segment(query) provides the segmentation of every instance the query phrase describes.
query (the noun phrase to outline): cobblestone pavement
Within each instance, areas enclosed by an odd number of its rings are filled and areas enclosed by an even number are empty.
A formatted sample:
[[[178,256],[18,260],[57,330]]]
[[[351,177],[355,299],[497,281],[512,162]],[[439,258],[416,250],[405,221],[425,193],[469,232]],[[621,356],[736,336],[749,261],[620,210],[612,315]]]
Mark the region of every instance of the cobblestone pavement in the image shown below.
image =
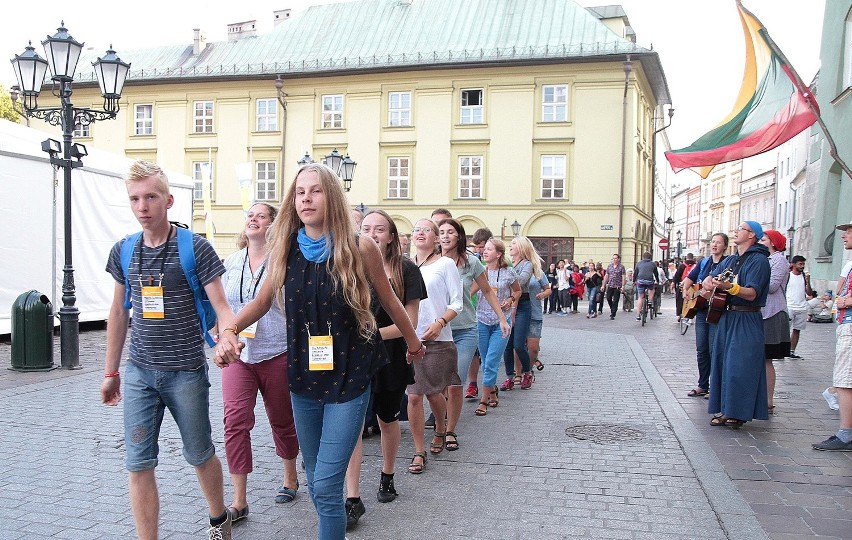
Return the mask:
[[[677,332],[671,298],[664,301],[664,315],[641,329],[630,313],[590,320],[580,315],[546,316],[541,358],[546,364],[532,390],[502,392],[500,405],[481,418],[473,416],[474,403],[466,403],[458,430],[462,449],[430,458],[423,476],[404,472],[414,448],[405,422],[395,484],[401,496],[389,505],[375,502],[380,462],[379,436],[366,438],[361,490],[368,511],[349,539],[479,538],[490,539],[624,538],[628,539],[721,538],[852,538],[852,455],[811,451],[810,445],[836,430],[838,413],[828,410],[820,394],[830,380],[834,346],[832,325],[808,325],[798,351],[806,359],[778,362],[777,414],[768,421],[751,422],[739,430],[710,428],[704,399],[685,397],[696,377],[692,329],[683,337]],[[4,411],[0,436],[0,540],[56,538],[104,539],[133,537],[124,468],[121,408],[102,407],[98,398],[104,343],[102,328],[81,333],[81,369],[22,374],[0,368],[0,399]],[[234,528],[234,539],[315,538],[316,518],[304,484],[293,504],[277,505],[272,500],[281,473],[261,403],[254,438],[255,471],[249,476],[250,517]],[[161,539],[202,538],[205,525],[205,506],[191,468],[183,461],[178,433],[168,415],[160,439]],[[223,458],[219,370],[210,369],[214,436],[219,454]],[[0,366],[10,366],[10,344],[0,342]]]

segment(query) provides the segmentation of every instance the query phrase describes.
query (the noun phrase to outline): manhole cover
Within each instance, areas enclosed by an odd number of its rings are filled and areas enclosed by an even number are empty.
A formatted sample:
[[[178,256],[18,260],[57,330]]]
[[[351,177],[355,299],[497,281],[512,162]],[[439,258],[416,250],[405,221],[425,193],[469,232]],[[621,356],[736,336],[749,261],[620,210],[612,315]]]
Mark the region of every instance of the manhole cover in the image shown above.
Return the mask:
[[[642,431],[624,425],[610,424],[592,424],[588,425],[578,425],[568,427],[565,431],[566,435],[579,440],[586,440],[600,444],[617,443],[627,441],[635,441],[643,439],[645,435]]]

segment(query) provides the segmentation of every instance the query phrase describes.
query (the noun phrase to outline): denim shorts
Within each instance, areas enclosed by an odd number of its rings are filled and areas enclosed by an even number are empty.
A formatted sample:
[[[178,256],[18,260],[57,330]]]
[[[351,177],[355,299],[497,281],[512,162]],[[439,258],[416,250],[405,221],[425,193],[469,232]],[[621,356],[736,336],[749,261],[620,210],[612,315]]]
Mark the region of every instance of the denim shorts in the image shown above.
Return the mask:
[[[541,338],[543,322],[542,320],[530,320],[528,338]]]
[[[209,413],[209,384],[207,363],[192,371],[164,371],[142,368],[128,362],[124,375],[124,414],[126,461],[127,470],[133,472],[148,470],[157,467],[159,449],[158,440],[165,409],[168,408],[178,427],[183,444],[183,455],[187,462],[194,466],[200,466],[215,455]]]

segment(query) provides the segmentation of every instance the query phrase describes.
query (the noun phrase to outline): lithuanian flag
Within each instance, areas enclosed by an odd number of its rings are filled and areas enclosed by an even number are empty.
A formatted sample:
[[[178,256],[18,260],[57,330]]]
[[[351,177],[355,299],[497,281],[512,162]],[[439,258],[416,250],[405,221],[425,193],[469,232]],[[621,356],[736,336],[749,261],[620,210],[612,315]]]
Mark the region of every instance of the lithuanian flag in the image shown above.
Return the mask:
[[[737,7],[745,35],[746,61],[742,87],[733,110],[717,127],[705,134],[688,147],[667,152],[665,156],[676,173],[688,167],[705,179],[715,165],[757,155],[779,146],[813,124],[819,113],[815,99],[772,40],[759,20],[737,0]]]

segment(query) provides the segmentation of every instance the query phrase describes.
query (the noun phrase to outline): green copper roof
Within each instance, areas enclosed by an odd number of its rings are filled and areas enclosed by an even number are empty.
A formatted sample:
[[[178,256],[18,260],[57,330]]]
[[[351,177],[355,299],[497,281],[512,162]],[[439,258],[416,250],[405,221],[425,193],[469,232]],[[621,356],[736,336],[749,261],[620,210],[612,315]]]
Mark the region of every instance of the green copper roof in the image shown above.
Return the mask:
[[[200,54],[193,55],[193,43],[119,52],[122,59],[132,64],[128,81],[152,82],[156,80],[210,78],[256,78],[260,75],[304,76],[356,71],[398,70],[461,66],[555,62],[559,63],[615,57],[622,61],[627,53],[643,63],[659,103],[669,103],[668,89],[657,54],[613,33],[591,13],[572,0],[379,0],[360,0],[352,2],[314,6],[281,22],[271,32],[234,41],[208,43]],[[91,59],[79,61],[81,68],[90,65]],[[79,80],[93,77],[84,71]]]

